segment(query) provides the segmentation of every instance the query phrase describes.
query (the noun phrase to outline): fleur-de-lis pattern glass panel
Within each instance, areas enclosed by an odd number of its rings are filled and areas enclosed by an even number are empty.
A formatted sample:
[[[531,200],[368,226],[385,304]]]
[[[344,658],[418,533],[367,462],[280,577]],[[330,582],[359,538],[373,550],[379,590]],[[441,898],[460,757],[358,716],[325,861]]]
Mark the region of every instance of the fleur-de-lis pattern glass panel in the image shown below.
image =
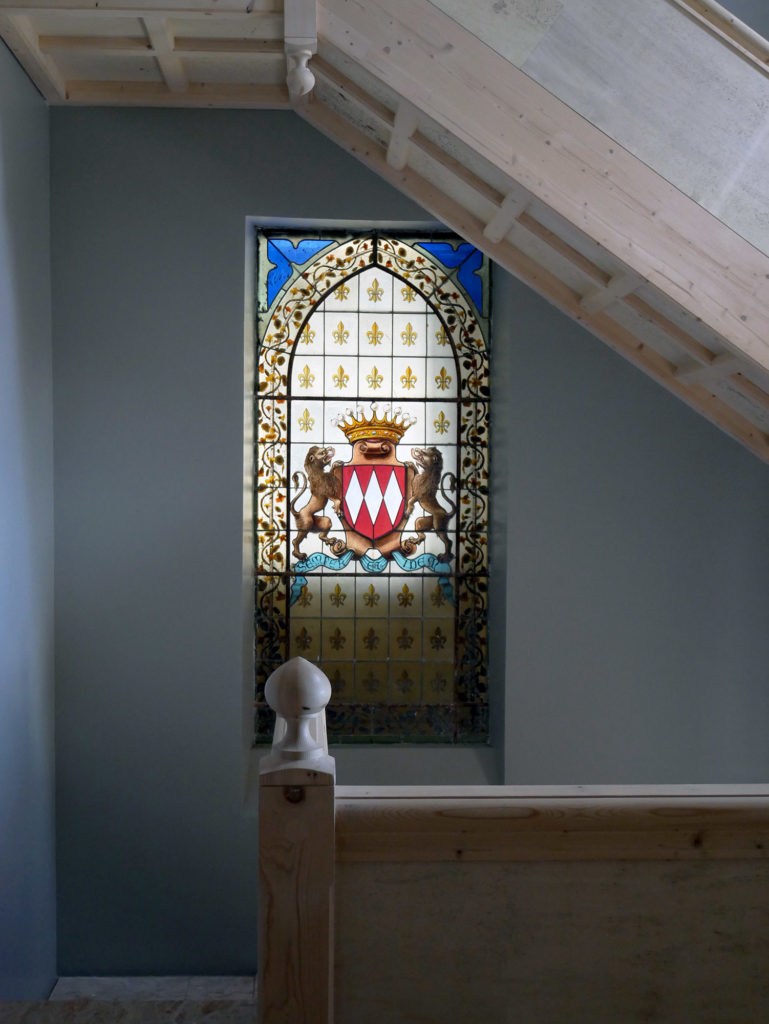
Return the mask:
[[[331,742],[483,742],[487,739],[486,634],[489,390],[488,382],[489,266],[481,252],[458,237],[442,234],[396,237],[380,232],[346,235],[334,230],[306,233],[273,228],[257,231],[257,336],[255,490],[256,667],[255,743],[272,738],[272,716],[264,700],[264,684],[272,670],[297,654],[319,663],[333,684],[327,726]]]

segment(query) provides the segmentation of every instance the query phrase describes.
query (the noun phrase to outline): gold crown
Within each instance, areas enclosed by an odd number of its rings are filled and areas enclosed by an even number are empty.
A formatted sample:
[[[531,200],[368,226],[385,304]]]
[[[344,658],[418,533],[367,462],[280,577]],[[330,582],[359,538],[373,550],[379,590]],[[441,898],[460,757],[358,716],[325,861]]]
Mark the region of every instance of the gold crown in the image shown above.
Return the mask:
[[[359,410],[353,411],[347,410],[342,418],[335,419],[334,424],[344,433],[351,444],[364,439],[382,437],[397,444],[402,438],[406,430],[415,422],[414,418],[404,416],[399,409],[392,414],[385,413],[380,417],[376,408],[372,406],[373,415],[368,417]]]

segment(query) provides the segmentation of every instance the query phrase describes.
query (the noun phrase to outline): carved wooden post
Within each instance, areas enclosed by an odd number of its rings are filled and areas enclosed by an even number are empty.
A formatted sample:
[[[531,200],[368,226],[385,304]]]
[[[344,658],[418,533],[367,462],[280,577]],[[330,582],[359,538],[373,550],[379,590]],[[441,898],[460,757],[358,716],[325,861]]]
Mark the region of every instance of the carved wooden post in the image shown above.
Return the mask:
[[[266,683],[266,699],[278,716],[272,750],[260,763],[259,812],[259,898],[258,999],[260,1024],[333,1024],[333,888],[334,866],[334,759],[328,756],[325,725],[325,707],[331,695],[330,683],[319,668],[302,658],[295,658],[274,671]]]

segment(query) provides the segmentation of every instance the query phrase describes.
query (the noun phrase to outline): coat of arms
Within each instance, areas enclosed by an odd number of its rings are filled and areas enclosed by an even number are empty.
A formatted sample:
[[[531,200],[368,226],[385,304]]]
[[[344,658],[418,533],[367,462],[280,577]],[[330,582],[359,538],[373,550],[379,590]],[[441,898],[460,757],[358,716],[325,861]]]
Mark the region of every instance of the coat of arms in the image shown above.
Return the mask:
[[[422,555],[424,565],[445,571],[453,550],[448,528],[457,508],[447,493],[456,489],[454,474],[443,472],[443,456],[436,446],[410,448],[413,461],[400,460],[397,447],[414,421],[400,412],[380,414],[372,405],[372,415],[349,411],[335,423],[353,447],[350,461],[334,460],[334,447],[313,445],[305,458],[304,473],[294,473],[293,482],[299,492],[290,504],[296,526],[293,548],[294,557],[303,560],[297,569],[311,568],[301,547],[309,533],[316,533],[337,559],[344,558],[344,565],[354,556],[370,571],[381,571],[387,560],[394,558],[402,565],[417,553],[428,532],[433,530],[444,546],[441,556]],[[329,536],[334,525],[330,513],[332,509],[344,532],[344,539]],[[322,556],[313,563],[335,568],[334,560]],[[298,505],[309,489],[309,499]]]

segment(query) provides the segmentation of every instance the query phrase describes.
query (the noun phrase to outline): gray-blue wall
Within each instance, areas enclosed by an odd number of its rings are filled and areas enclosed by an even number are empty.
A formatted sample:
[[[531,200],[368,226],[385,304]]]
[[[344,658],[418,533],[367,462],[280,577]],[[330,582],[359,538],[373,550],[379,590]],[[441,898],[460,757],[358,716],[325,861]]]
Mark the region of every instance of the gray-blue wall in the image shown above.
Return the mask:
[[[245,216],[378,220],[424,219],[425,214],[290,114],[58,109],[52,113],[52,218],[57,528],[57,741],[60,971],[64,973],[244,971],[255,965],[255,828],[241,809],[241,532],[244,226]],[[766,780],[767,776],[769,567],[769,469],[525,289],[499,273],[496,278],[494,371],[496,483],[495,529],[507,543],[495,545],[491,558],[509,587],[507,612],[494,597],[492,643],[507,654],[495,681],[506,688],[505,780],[532,783]],[[382,774],[382,754],[365,750],[345,764],[343,781],[372,781]],[[427,778],[416,755],[414,783]]]
[[[769,9],[764,0],[726,0],[725,7],[738,18],[765,38],[769,38]]]
[[[242,815],[241,684],[241,591],[244,244],[246,215],[411,218],[422,213],[289,113],[57,110],[52,113],[52,228],[54,295],[57,518],[57,648],[60,973],[253,971],[256,927],[256,822]]]
[[[46,996],[55,978],[55,889],[53,799],[53,514],[48,154],[48,112],[43,102],[4,46],[0,45],[0,999],[32,999]]]
[[[530,291],[509,278],[496,292],[496,350],[506,364],[512,419],[504,452],[509,500],[505,781],[524,784],[703,783],[767,782],[769,766],[769,468],[570,321],[558,316]]]

